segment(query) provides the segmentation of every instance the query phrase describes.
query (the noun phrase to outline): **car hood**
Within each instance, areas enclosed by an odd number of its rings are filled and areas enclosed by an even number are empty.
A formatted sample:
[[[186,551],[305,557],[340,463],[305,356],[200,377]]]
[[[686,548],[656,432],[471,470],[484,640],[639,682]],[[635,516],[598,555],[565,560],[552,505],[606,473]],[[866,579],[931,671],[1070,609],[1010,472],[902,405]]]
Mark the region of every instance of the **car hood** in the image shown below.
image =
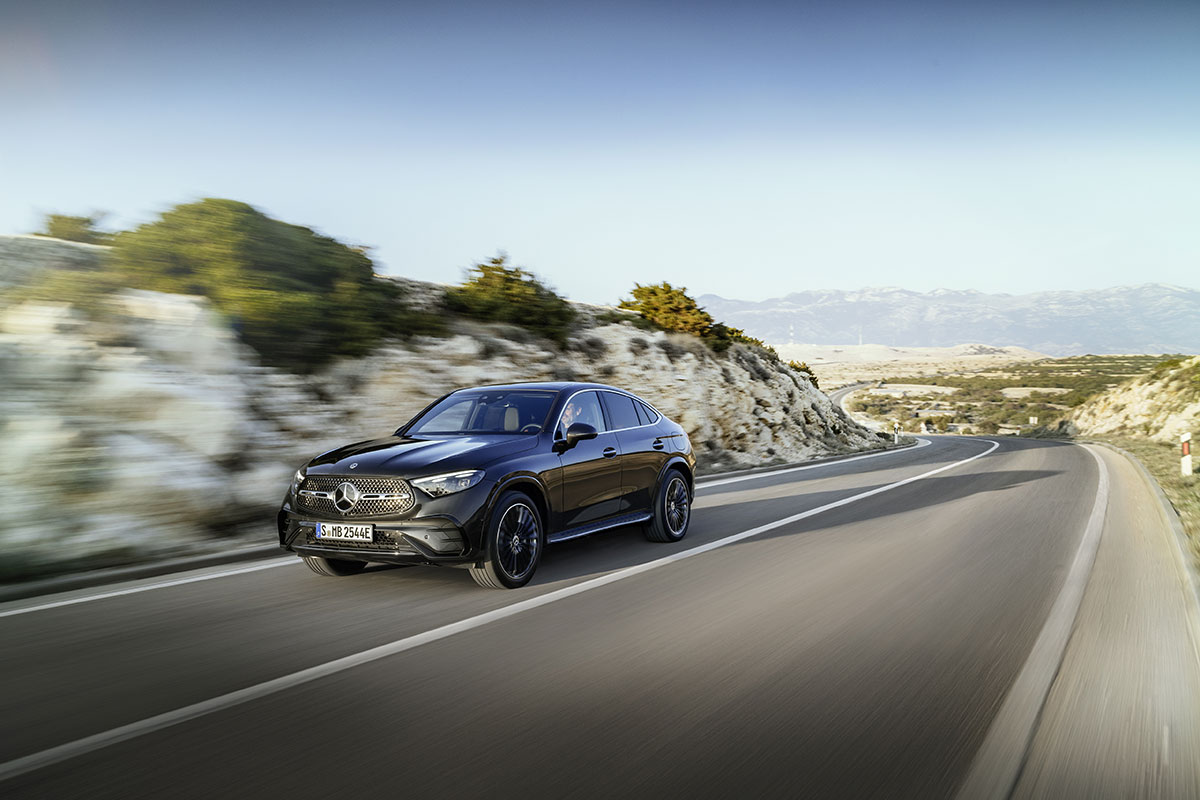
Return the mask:
[[[393,436],[351,444],[326,452],[310,461],[306,471],[312,475],[398,475],[406,477],[417,477],[459,470],[483,468],[497,459],[534,448],[539,438],[535,435],[505,435],[501,434],[415,438]]]

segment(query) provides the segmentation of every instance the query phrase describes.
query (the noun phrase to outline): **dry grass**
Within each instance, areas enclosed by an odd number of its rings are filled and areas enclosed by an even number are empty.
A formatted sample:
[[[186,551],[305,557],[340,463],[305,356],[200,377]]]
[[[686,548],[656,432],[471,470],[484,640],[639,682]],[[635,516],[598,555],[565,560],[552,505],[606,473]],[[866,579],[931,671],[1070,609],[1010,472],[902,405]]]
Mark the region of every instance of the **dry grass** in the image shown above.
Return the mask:
[[[1095,438],[1115,445],[1131,453],[1145,466],[1161,487],[1179,514],[1190,545],[1193,561],[1200,569],[1200,475],[1182,476],[1180,472],[1179,446],[1165,444],[1138,437],[1105,436]]]
[[[1063,394],[1068,393],[1069,389],[1058,387],[1045,387],[1016,386],[1012,387],[1007,387],[1000,390],[1001,394],[1006,398],[1011,399],[1024,399],[1035,393],[1050,394]]]
[[[896,395],[905,396],[910,395],[925,396],[954,394],[960,390],[956,388],[936,385],[889,383],[882,387],[868,389],[868,394],[877,395]]]

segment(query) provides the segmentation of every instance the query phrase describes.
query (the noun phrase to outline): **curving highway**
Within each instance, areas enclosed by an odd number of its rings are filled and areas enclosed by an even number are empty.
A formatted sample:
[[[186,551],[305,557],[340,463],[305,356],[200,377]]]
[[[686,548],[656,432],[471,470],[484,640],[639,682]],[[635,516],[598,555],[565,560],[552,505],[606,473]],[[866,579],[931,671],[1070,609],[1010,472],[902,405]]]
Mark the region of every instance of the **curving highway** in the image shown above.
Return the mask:
[[[845,403],[850,395],[873,384],[872,382],[861,382],[842,387],[828,393],[829,398],[834,405],[839,408],[849,417],[859,424],[872,431],[884,431],[886,426],[877,420],[862,414],[854,414],[847,408]]]
[[[1101,448],[1037,441],[934,437],[913,448],[800,468],[708,479],[699,487],[691,532],[680,545],[653,545],[631,528],[552,546],[530,588],[513,592],[481,591],[460,570],[374,568],[349,579],[322,579],[290,557],[0,604],[0,792],[5,798],[406,796],[411,797],[1200,797],[1200,663],[1195,596],[1162,506],[1140,472],[1120,455]]]

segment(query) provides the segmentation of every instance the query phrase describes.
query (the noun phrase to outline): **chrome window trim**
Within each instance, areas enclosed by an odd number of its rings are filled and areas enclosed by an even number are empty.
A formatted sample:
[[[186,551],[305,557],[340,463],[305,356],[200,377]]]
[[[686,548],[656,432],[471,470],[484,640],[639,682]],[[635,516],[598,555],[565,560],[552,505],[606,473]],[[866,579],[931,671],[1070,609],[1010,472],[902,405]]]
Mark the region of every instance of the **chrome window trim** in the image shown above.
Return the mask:
[[[600,434],[613,433],[655,426],[664,419],[664,415],[649,403],[630,393],[616,388],[606,388],[588,387],[574,391],[568,395],[564,401],[554,424],[551,429],[556,441],[561,441],[557,435],[562,416],[568,403],[577,395],[586,392],[610,392],[628,397],[636,402],[640,402],[656,414],[656,419],[649,423],[641,425],[617,429],[601,431]],[[600,404],[607,423],[607,413],[604,408],[602,399],[597,399]]]

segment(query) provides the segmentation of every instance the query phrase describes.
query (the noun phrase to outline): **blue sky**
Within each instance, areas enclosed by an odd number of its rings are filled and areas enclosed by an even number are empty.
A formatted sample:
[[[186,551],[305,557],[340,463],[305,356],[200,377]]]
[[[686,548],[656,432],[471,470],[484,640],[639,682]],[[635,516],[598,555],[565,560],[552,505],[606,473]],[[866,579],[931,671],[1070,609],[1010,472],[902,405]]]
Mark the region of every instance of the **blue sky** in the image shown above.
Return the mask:
[[[174,204],[205,196],[232,197],[352,243],[371,245],[382,270],[431,280],[456,281],[466,266],[501,249],[575,299],[612,302],[637,281],[669,280],[693,291],[755,300],[799,290],[894,285],[920,290],[942,287],[1014,292],[1158,282],[1200,284],[1200,3],[656,3],[206,3],[173,9],[170,2],[45,2],[0,5],[0,232],[32,231],[46,212],[111,211],[110,226],[137,225]]]

